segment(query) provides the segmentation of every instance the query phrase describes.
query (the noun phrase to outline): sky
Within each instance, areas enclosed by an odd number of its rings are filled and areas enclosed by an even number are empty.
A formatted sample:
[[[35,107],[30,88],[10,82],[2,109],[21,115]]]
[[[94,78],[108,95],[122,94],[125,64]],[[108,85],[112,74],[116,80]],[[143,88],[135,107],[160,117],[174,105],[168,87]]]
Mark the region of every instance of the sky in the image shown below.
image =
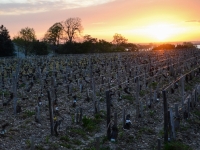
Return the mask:
[[[22,28],[29,27],[34,29],[38,39],[42,39],[47,31],[54,23],[64,21],[69,18],[78,17],[82,19],[82,25],[84,29],[80,36],[89,35],[95,38],[107,40],[107,41],[111,42],[115,33],[121,34],[123,36],[128,39],[128,42],[137,43],[171,42],[182,41],[200,41],[200,0],[0,0],[0,24],[3,24],[8,30],[11,36],[12,37],[17,35]]]

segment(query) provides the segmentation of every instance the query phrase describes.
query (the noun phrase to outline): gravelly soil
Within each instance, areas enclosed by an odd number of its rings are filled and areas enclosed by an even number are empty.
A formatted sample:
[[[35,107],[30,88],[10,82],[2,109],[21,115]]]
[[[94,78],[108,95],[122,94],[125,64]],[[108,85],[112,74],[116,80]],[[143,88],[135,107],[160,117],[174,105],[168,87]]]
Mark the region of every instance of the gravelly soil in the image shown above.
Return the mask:
[[[5,150],[25,150],[33,148],[40,150],[53,150],[57,149],[61,150],[68,149],[95,149],[96,143],[96,137],[100,137],[100,145],[101,149],[147,150],[157,149],[157,139],[161,138],[161,147],[163,147],[164,135],[163,124],[164,124],[162,89],[177,77],[171,76],[165,78],[162,74],[168,74],[167,69],[156,73],[153,77],[148,74],[146,76],[147,87],[145,87],[144,79],[140,77],[140,82],[141,88],[139,98],[140,98],[141,118],[136,117],[137,96],[136,91],[137,84],[134,82],[135,70],[139,75],[144,73],[144,64],[133,61],[128,65],[126,60],[137,59],[136,53],[122,53],[119,62],[119,54],[101,54],[93,58],[93,71],[92,75],[95,87],[91,88],[90,71],[90,63],[88,55],[73,56],[67,57],[61,56],[50,58],[35,58],[22,60],[20,67],[21,74],[18,79],[17,98],[17,103],[21,106],[22,112],[15,114],[13,109],[14,101],[13,99],[8,106],[0,106],[0,125],[9,123],[5,134],[0,136],[0,149]],[[199,132],[200,124],[200,104],[198,101],[195,108],[191,110],[190,119],[183,119],[181,108],[179,111],[181,118],[180,128],[176,132],[176,140],[188,145],[194,150],[200,149],[200,136]],[[57,70],[57,77],[53,76],[56,81],[57,97],[57,105],[60,115],[54,115],[57,120],[64,119],[58,130],[59,136],[51,136],[50,121],[48,101],[47,90],[53,88],[51,81],[52,75]],[[118,138],[116,142],[109,142],[106,137],[107,132],[106,111],[106,91],[109,90],[114,93],[111,99],[112,103],[111,112],[111,121],[110,125],[112,126],[114,122],[114,113],[117,112],[118,132]],[[2,93],[4,93],[4,102],[8,100],[12,91],[13,81],[9,82],[8,72],[4,71],[5,77],[5,88],[1,90],[1,95],[0,104],[3,104]],[[75,117],[76,109],[81,107],[83,112],[83,117],[91,118],[94,128],[87,128],[83,122],[77,123]],[[177,103],[181,106],[181,85],[173,94],[169,92],[167,96],[169,107]],[[200,82],[197,75],[185,85],[185,97],[190,94]],[[126,114],[130,114],[132,125],[130,130],[124,130],[122,126],[123,114],[125,108]],[[1,60],[1,64],[5,68],[13,68],[14,71],[17,68],[18,60]],[[149,109],[148,104],[150,100],[150,91],[159,91],[162,96],[154,101]],[[40,116],[40,123],[35,122],[35,108],[38,103],[38,97],[41,97]],[[94,104],[95,100],[99,103],[99,113],[95,114]],[[25,75],[34,74],[36,77],[39,72],[39,76],[34,79],[25,79]],[[26,92],[29,82],[33,82],[34,84],[30,92]],[[129,75],[129,69],[138,66],[132,73],[131,78]],[[75,94],[77,97],[76,107],[72,107]],[[152,54],[152,59],[158,62],[156,54]],[[197,65],[189,68],[185,72],[200,66]],[[140,54],[144,60],[148,60],[146,55]],[[43,65],[45,70],[37,72],[38,68],[42,68]],[[51,97],[53,102],[55,97],[51,90]],[[129,95],[124,89],[129,86]],[[83,91],[80,93],[80,83],[83,87]],[[36,68],[36,72],[32,73],[32,68]],[[29,66],[28,72],[24,71],[27,66]],[[163,54],[160,54],[160,58],[164,58]],[[35,64],[42,62],[38,67]],[[68,94],[68,85],[70,85],[70,89]],[[176,76],[180,76],[180,73],[177,72]],[[153,81],[157,86],[152,86]],[[167,63],[161,63],[160,67]],[[90,99],[86,100],[88,94]],[[172,63],[176,61],[172,59]],[[102,76],[104,77],[102,84]],[[119,91],[121,98],[118,95]],[[50,75],[45,77],[48,73]],[[140,70],[138,69],[140,64]]]

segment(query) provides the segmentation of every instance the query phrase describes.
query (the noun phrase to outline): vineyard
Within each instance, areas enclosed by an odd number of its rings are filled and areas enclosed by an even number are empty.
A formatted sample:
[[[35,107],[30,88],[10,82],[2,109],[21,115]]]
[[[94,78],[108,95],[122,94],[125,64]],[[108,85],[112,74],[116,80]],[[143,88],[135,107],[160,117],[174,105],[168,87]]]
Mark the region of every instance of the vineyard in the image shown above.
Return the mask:
[[[196,49],[177,50],[138,52],[112,53],[72,55],[62,55],[49,57],[44,56],[21,58],[0,58],[0,149],[5,150],[57,150],[73,149],[94,150],[162,150],[179,149],[182,150],[196,150],[200,149],[200,133],[199,135],[200,124],[200,51]]]

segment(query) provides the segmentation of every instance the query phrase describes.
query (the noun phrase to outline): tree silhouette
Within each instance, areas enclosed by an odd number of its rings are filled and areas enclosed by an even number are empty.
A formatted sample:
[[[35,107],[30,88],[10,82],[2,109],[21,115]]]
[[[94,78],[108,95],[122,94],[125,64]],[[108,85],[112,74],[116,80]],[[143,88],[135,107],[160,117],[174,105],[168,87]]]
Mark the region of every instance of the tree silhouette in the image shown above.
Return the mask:
[[[44,41],[46,41],[51,44],[55,45],[59,45],[60,41],[61,37],[62,39],[63,33],[63,29],[64,29],[63,25],[59,22],[57,23],[56,23],[48,29],[47,33],[45,34]]]
[[[72,43],[73,39],[77,36],[82,32],[83,28],[81,24],[81,19],[77,17],[75,18],[70,18],[63,22],[64,30],[67,36],[66,40],[70,43]]]
[[[115,34],[113,37],[113,39],[112,43],[117,45],[118,46],[122,44],[125,44],[128,40],[120,34],[116,33]]]
[[[0,56],[13,56],[14,54],[14,46],[10,38],[10,36],[8,31],[2,24],[0,27]]]
[[[30,52],[32,43],[33,42],[37,39],[36,38],[35,32],[33,28],[25,27],[27,28],[22,28],[19,33],[19,35],[13,38],[14,42],[15,42],[22,46],[23,47],[25,52],[25,56],[27,56],[28,52]]]
[[[37,55],[46,55],[50,52],[48,52],[47,44],[45,42],[35,41],[32,43],[32,46],[31,53]]]

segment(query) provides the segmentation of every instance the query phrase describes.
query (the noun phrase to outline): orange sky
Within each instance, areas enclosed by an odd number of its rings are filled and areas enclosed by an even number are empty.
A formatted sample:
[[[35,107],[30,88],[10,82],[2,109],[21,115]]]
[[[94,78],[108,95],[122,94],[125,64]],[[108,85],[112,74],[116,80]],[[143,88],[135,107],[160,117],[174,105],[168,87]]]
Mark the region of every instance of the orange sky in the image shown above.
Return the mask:
[[[128,39],[128,42],[139,43],[167,41],[200,41],[200,0],[126,0],[52,0],[0,0],[0,23],[4,25],[9,30],[11,37],[17,34],[21,28],[28,27],[34,28],[38,39],[42,38],[50,26],[57,22],[63,21],[70,17],[78,17],[82,19],[82,24],[84,28],[82,35],[83,36],[87,34],[99,39],[104,39],[108,41],[112,41],[114,33],[119,33]]]

